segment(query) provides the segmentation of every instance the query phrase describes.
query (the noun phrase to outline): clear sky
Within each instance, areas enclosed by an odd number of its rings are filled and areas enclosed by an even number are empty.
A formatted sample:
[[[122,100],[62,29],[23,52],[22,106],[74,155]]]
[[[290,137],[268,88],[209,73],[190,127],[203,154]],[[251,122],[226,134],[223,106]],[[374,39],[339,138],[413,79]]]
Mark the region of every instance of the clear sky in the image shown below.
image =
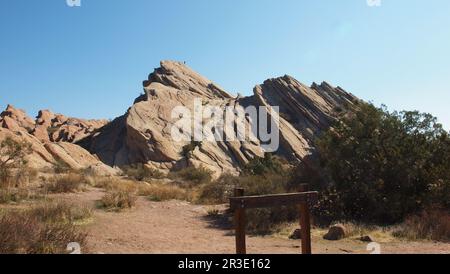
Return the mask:
[[[361,98],[378,104],[385,103],[393,110],[414,109],[433,113],[450,129],[450,0],[381,0],[381,7],[370,7],[365,0],[166,0],[81,0],[81,7],[68,7],[65,0],[32,1],[28,0],[0,0],[0,108],[10,103],[35,116],[38,109],[47,108],[68,115],[86,118],[113,118],[124,113],[142,90],[142,82],[163,58],[184,61],[193,68],[231,92],[251,94],[254,86],[268,78],[289,74],[306,84],[324,81],[340,86]]]

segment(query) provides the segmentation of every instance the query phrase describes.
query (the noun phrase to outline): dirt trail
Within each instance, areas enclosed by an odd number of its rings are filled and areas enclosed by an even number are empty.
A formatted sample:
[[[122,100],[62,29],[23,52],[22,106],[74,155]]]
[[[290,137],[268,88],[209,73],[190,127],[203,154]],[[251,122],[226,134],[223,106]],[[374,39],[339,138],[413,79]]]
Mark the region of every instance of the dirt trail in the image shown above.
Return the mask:
[[[93,253],[118,254],[130,253],[173,254],[232,254],[234,250],[234,237],[231,230],[225,226],[207,217],[207,211],[212,207],[194,205],[180,201],[152,202],[140,197],[135,209],[119,213],[111,212],[95,209],[94,219],[86,228],[89,234],[89,252]],[[268,237],[248,237],[248,253],[259,254],[293,254],[300,253],[300,241],[284,239],[280,237],[272,236]],[[408,242],[396,240],[385,243],[381,243],[382,253],[450,253],[450,244],[427,242]],[[350,239],[334,242],[322,240],[321,235],[314,233],[313,238],[313,253],[341,253],[345,254],[354,253],[370,253],[366,250],[367,244],[359,241]],[[63,198],[74,201],[94,205],[105,193],[101,190],[93,190],[79,194],[71,194]]]

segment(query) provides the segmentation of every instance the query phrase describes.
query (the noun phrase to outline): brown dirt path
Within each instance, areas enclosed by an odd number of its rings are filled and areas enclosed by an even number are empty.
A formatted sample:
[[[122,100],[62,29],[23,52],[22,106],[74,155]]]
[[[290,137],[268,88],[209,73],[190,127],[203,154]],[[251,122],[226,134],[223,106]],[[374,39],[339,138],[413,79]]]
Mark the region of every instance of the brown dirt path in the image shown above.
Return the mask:
[[[208,217],[208,210],[213,207],[195,205],[180,201],[152,202],[140,197],[137,202],[136,208],[122,212],[109,212],[99,209],[94,209],[94,218],[85,228],[89,234],[88,243],[89,253],[116,254],[234,254],[234,238],[232,230]],[[285,236],[276,235],[265,237],[248,237],[247,244],[248,252],[252,254],[300,254],[300,240],[290,240]],[[393,238],[381,243],[381,252],[390,254],[441,253],[450,254],[450,244],[431,242],[427,241],[415,242],[403,241]],[[320,254],[366,254],[371,253],[366,250],[367,244],[354,239],[346,239],[334,242],[322,240],[323,231],[313,230],[313,253]],[[91,189],[86,193],[56,195],[56,197],[78,203],[88,204],[95,208],[95,204],[104,195],[104,191],[99,189]]]

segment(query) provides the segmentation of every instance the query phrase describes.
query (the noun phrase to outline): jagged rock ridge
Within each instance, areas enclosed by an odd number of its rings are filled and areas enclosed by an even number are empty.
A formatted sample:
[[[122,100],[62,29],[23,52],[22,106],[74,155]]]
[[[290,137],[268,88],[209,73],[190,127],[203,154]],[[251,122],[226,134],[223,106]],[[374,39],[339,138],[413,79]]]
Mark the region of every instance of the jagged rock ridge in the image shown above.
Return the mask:
[[[0,114],[0,141],[8,137],[18,141],[25,141],[31,144],[33,152],[26,157],[30,167],[38,169],[52,168],[56,163],[62,163],[73,169],[91,169],[98,174],[107,175],[117,174],[117,171],[104,164],[96,157],[80,146],[72,143],[76,141],[84,138],[105,125],[108,121],[100,120],[86,120],[66,117],[63,115],[53,113],[47,110],[40,111],[36,121],[29,117],[23,110],[17,109],[10,105],[8,105],[5,111]]]
[[[205,105],[221,107],[232,106],[236,109],[250,105],[265,107],[271,114],[271,106],[280,106],[280,148],[276,153],[294,162],[302,161],[308,156],[314,153],[314,139],[322,130],[327,129],[336,118],[339,111],[346,110],[359,99],[339,87],[335,88],[325,82],[320,85],[314,84],[310,87],[306,86],[289,76],[271,79],[255,87],[253,97],[236,98],[211,81],[195,72],[182,63],[169,61],[162,61],[160,66],[143,82],[145,94],[138,97],[126,113],[79,143],[98,157],[105,163],[111,166],[121,166],[140,163],[162,170],[168,170],[191,166],[208,168],[218,174],[226,172],[237,173],[250,160],[256,156],[260,157],[265,155],[258,138],[244,141],[203,142],[187,155],[183,154],[183,148],[190,142],[174,142],[170,136],[174,121],[171,116],[173,108],[181,105],[193,110],[193,102],[195,98],[201,98]]]

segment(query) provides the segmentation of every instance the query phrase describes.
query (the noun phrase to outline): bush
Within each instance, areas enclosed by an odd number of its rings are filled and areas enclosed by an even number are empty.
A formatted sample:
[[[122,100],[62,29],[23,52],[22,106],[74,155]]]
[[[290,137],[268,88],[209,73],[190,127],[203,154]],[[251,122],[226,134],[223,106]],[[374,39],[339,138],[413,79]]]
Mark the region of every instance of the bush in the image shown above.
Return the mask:
[[[155,169],[146,166],[142,164],[137,164],[131,166],[123,167],[122,169],[127,177],[140,181],[144,181],[152,179],[161,179],[165,177],[165,174]]]
[[[153,184],[151,185],[142,185],[138,187],[138,195],[148,197],[149,200],[154,201],[179,200],[191,200],[187,191],[179,187],[174,185],[160,184]]]
[[[215,181],[205,185],[201,189],[200,194],[198,200],[199,203],[208,204],[222,204],[228,202],[228,198],[232,196],[235,188],[239,185],[239,181],[238,177],[236,177],[230,174],[224,174]]]
[[[99,204],[99,207],[103,208],[110,211],[121,211],[121,210],[133,208],[135,206],[137,198],[134,194],[126,191],[112,191],[112,192],[105,194],[105,195],[101,200]]]
[[[359,109],[352,114],[345,117],[317,141],[317,146],[326,179],[332,186],[338,195],[333,203],[338,204],[335,219],[342,215],[346,219],[351,220],[389,224],[401,222],[407,215],[419,212],[426,207],[436,203],[450,209],[450,136],[432,115],[415,112],[390,113],[384,108],[377,108],[369,104],[360,104]],[[323,196],[321,200],[327,200]],[[331,203],[325,203],[328,207]]]
[[[39,216],[34,215],[37,213],[31,211],[23,212],[9,212],[0,216],[0,254],[63,254],[67,253],[66,248],[68,243],[76,242],[83,246],[86,244],[86,234],[79,232],[77,227],[73,223],[67,222],[50,222],[42,221]]]
[[[189,167],[179,171],[170,173],[168,178],[177,179],[182,179],[188,182],[191,186],[193,185],[197,185],[210,183],[212,179],[212,172],[203,167],[197,168],[193,167]]]
[[[228,198],[233,196],[233,191],[236,187],[243,188],[246,196],[257,195],[277,194],[289,192],[289,174],[288,169],[280,159],[271,156],[267,156],[262,159],[256,159],[250,162],[247,166],[243,175],[239,177],[235,177],[229,174],[223,175],[215,182],[203,186],[199,198],[199,202],[211,204],[218,204],[228,202]],[[258,234],[265,234],[272,233],[281,223],[293,221],[298,219],[298,208],[294,206],[292,207],[279,207],[263,209],[257,209],[247,210],[247,229],[249,233]]]
[[[248,175],[258,175],[273,174],[277,174],[281,176],[288,176],[291,171],[291,168],[285,160],[277,156],[275,156],[267,152],[263,158],[257,157],[251,160],[243,169],[243,174]]]
[[[415,240],[422,239],[439,241],[450,242],[450,213],[446,210],[433,208],[422,211],[422,213],[416,215],[412,215],[406,218],[405,222],[399,226],[399,228],[394,232],[394,236],[399,237],[406,238],[411,240]]]
[[[27,163],[24,157],[31,152],[31,145],[24,141],[16,141],[9,137],[0,142],[0,188],[6,188],[14,186],[18,186],[18,182],[14,180],[15,175],[13,171],[16,169],[21,169],[26,166]]]
[[[69,173],[74,170],[66,163],[60,160],[57,160],[55,164],[53,165],[53,169],[54,173],[58,174],[62,174]]]
[[[52,193],[72,193],[76,192],[81,191],[83,186],[86,182],[86,180],[84,176],[79,174],[71,173],[70,174],[59,176],[54,177],[50,183],[46,185],[46,191]]]

